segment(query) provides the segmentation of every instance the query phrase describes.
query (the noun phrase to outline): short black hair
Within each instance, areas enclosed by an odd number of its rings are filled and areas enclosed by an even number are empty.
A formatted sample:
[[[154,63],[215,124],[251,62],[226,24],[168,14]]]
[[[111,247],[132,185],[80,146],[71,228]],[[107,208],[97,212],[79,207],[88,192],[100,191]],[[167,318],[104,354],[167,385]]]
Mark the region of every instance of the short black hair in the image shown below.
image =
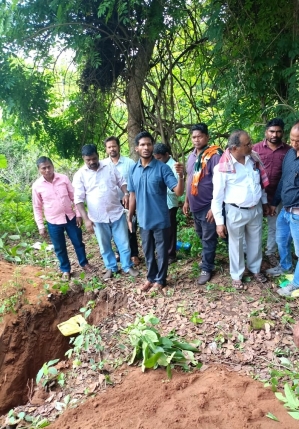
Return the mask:
[[[139,144],[139,140],[142,138],[150,138],[151,142],[154,143],[154,139],[152,135],[147,131],[143,131],[139,133],[138,133],[135,138],[135,146],[138,146]]]
[[[279,126],[283,131],[285,126],[285,125],[283,120],[280,118],[275,118],[271,119],[271,120],[267,122],[266,126],[266,130],[271,127],[274,126]]]
[[[170,153],[170,149],[166,144],[162,143],[156,143],[154,146],[153,154],[167,155],[166,154],[166,153]]]
[[[195,131],[200,131],[204,134],[209,135],[208,132],[208,126],[204,123],[200,123],[193,125],[190,129],[190,134],[194,133],[192,132]]]
[[[115,141],[119,148],[120,146],[120,141],[118,137],[114,136],[111,136],[107,138],[104,141],[105,147],[107,143],[111,141]]]
[[[81,152],[82,156],[90,156],[94,154],[98,154],[97,148],[95,144],[87,144],[82,147]]]
[[[241,143],[240,139],[241,135],[248,135],[248,133],[244,130],[234,130],[230,135],[228,139],[228,142],[227,146],[230,150],[231,149],[234,147],[240,147]]]
[[[44,156],[42,156],[38,158],[36,162],[37,167],[39,168],[40,164],[47,162],[49,162],[52,166],[53,164],[52,160],[48,157]]]

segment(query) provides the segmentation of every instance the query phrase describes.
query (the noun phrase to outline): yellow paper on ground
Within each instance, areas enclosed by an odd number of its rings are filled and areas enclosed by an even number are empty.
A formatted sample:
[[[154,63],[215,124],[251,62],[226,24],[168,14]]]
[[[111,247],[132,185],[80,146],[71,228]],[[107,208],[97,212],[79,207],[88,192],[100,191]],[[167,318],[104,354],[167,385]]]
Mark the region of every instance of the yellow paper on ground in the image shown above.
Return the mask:
[[[299,297],[299,289],[297,289],[293,291],[291,295],[291,297],[296,297],[294,298]]]
[[[72,335],[81,332],[84,326],[87,322],[86,321],[82,315],[77,315],[57,325],[58,328],[63,335],[66,336]]]

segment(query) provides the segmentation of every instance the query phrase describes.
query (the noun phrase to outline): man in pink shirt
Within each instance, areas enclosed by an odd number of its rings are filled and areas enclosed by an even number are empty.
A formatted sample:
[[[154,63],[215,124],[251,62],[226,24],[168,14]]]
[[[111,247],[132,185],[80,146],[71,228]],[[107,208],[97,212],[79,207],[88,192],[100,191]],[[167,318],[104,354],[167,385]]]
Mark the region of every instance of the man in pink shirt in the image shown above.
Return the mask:
[[[43,219],[43,214],[46,219],[48,227],[48,232],[54,247],[55,252],[60,264],[60,269],[62,272],[62,278],[65,282],[70,280],[71,267],[67,252],[65,236],[66,231],[74,247],[80,265],[86,273],[91,273],[93,269],[86,259],[85,246],[82,240],[82,232],[80,228],[82,224],[82,219],[79,212],[74,213],[74,193],[72,185],[70,181],[66,175],[54,172],[54,167],[50,158],[43,156],[38,159],[36,163],[41,177],[35,181],[32,187],[32,196],[34,216],[36,222],[41,236],[44,237],[47,235]]]

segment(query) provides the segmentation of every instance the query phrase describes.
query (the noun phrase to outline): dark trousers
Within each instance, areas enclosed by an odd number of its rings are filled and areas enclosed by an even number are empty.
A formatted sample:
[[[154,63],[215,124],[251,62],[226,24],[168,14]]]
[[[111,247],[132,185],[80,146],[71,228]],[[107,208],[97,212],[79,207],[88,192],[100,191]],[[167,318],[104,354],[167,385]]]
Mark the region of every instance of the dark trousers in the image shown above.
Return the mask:
[[[194,219],[195,229],[202,243],[202,270],[204,271],[211,272],[214,268],[214,262],[217,244],[218,236],[216,232],[216,226],[215,222],[211,223],[207,222],[206,217],[207,213],[210,209],[210,206],[200,211],[192,213]]]
[[[134,232],[130,233],[132,232],[128,231],[129,233],[129,243],[131,251],[131,257],[138,257],[138,250],[137,233],[136,235],[137,227],[137,219],[135,216],[135,221],[133,227],[134,228]]]
[[[147,279],[152,283],[156,282],[163,286],[166,286],[166,281],[168,265],[169,232],[169,228],[156,230],[146,230],[140,227],[140,233],[142,241],[142,245],[147,267]],[[155,250],[157,255],[157,261],[155,258]]]
[[[174,207],[170,209],[169,208],[170,222],[171,224],[169,228],[169,242],[168,257],[172,259],[176,259],[176,253],[177,233],[177,221],[176,217],[178,209],[178,207]]]
[[[60,265],[60,270],[63,272],[70,272],[71,269],[67,251],[65,235],[65,231],[66,231],[74,247],[80,266],[85,266],[88,262],[86,256],[84,243],[82,241],[82,233],[81,229],[77,227],[76,222],[76,216],[71,221],[66,216],[67,223],[58,225],[47,222],[48,226],[48,230],[50,238],[54,246],[54,250],[59,261]]]

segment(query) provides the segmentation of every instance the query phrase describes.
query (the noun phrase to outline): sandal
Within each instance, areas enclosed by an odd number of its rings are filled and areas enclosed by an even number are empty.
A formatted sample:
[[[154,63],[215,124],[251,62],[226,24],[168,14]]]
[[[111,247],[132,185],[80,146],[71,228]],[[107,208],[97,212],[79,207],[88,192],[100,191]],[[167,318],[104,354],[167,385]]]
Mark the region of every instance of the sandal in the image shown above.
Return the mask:
[[[247,285],[246,285],[241,281],[243,280],[236,280],[232,279],[232,287],[233,287],[237,290],[247,290]]]
[[[259,273],[253,274],[253,277],[257,282],[264,283],[268,281],[268,280],[261,272]]]
[[[89,273],[93,273],[95,270],[95,268],[89,264],[86,264],[83,268],[82,266],[83,271],[84,271],[89,274]]]
[[[146,292],[152,288],[154,284],[147,280],[140,288],[140,289],[142,292]]]

